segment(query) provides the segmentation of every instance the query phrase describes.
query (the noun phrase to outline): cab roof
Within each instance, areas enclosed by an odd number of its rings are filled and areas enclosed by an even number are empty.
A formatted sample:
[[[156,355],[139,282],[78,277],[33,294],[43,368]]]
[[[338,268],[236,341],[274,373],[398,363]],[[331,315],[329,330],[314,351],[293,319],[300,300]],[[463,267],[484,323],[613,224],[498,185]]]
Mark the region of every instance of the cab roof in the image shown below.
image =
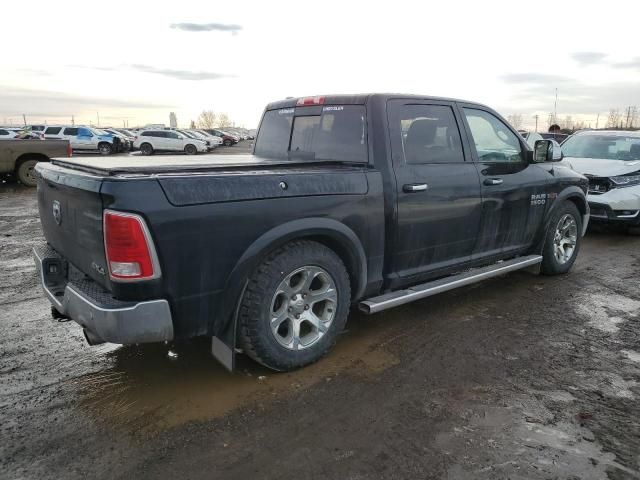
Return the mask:
[[[305,97],[289,97],[283,100],[275,101],[268,104],[266,108],[268,110],[287,108],[292,108],[297,106],[301,106],[300,102],[313,99],[322,99],[322,104],[329,105],[364,105],[373,97],[378,97],[384,99],[401,98],[421,100],[437,101],[456,102],[480,105],[476,102],[472,102],[460,99],[423,95],[395,93],[369,93],[365,94],[347,94],[325,95],[320,95]],[[312,105],[315,103],[310,103],[306,105]]]

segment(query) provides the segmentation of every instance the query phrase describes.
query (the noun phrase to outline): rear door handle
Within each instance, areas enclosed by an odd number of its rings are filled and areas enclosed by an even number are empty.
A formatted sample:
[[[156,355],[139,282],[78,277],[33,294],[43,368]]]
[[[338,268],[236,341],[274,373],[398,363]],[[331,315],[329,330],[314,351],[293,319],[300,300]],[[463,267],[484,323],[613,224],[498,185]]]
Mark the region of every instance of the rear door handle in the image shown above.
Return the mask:
[[[497,178],[491,178],[489,179],[485,179],[483,183],[487,186],[493,186],[500,185],[503,183],[503,179]]]
[[[403,191],[407,193],[413,193],[425,191],[428,189],[428,185],[425,183],[423,184],[407,184],[403,186]]]

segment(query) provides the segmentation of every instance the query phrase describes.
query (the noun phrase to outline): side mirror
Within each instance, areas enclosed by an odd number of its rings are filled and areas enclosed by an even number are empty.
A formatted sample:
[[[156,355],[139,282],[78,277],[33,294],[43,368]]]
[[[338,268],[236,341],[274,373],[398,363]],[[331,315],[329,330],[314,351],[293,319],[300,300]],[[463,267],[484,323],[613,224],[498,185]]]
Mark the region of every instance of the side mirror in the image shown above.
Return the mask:
[[[549,162],[554,160],[553,153],[554,155],[553,143],[549,140],[537,140],[534,145],[533,160],[534,163],[540,163]]]

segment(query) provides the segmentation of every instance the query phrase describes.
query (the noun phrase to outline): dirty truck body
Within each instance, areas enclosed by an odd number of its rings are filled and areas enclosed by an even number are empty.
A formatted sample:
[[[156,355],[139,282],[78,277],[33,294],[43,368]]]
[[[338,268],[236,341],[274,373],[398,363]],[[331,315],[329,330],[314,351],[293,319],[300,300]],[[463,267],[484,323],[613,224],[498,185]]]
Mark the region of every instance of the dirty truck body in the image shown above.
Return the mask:
[[[266,106],[253,155],[213,156],[204,160],[185,157],[62,159],[37,166],[39,208],[46,243],[33,250],[41,281],[57,316],[68,316],[81,325],[90,344],[109,342],[127,344],[184,339],[197,336],[212,336],[212,354],[231,369],[238,349],[274,370],[287,370],[308,364],[326,353],[343,327],[351,305],[371,313],[516,269],[537,265],[545,273],[563,273],[571,267],[589,218],[585,177],[553,161],[545,141],[534,151],[497,113],[479,104],[429,97],[377,94],[289,99]]]

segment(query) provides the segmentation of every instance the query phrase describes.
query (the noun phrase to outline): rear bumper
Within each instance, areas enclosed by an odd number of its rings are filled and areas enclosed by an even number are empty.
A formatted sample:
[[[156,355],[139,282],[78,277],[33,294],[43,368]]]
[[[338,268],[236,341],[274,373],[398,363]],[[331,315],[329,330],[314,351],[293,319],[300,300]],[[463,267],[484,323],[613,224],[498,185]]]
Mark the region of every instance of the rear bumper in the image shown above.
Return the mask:
[[[148,343],[172,340],[174,335],[171,312],[167,300],[161,299],[139,302],[124,302],[115,299],[92,280],[82,279],[68,279],[68,263],[47,244],[33,249],[34,260],[43,289],[46,296],[58,312],[69,317],[85,329],[86,336],[94,343],[108,342],[122,344]]]

